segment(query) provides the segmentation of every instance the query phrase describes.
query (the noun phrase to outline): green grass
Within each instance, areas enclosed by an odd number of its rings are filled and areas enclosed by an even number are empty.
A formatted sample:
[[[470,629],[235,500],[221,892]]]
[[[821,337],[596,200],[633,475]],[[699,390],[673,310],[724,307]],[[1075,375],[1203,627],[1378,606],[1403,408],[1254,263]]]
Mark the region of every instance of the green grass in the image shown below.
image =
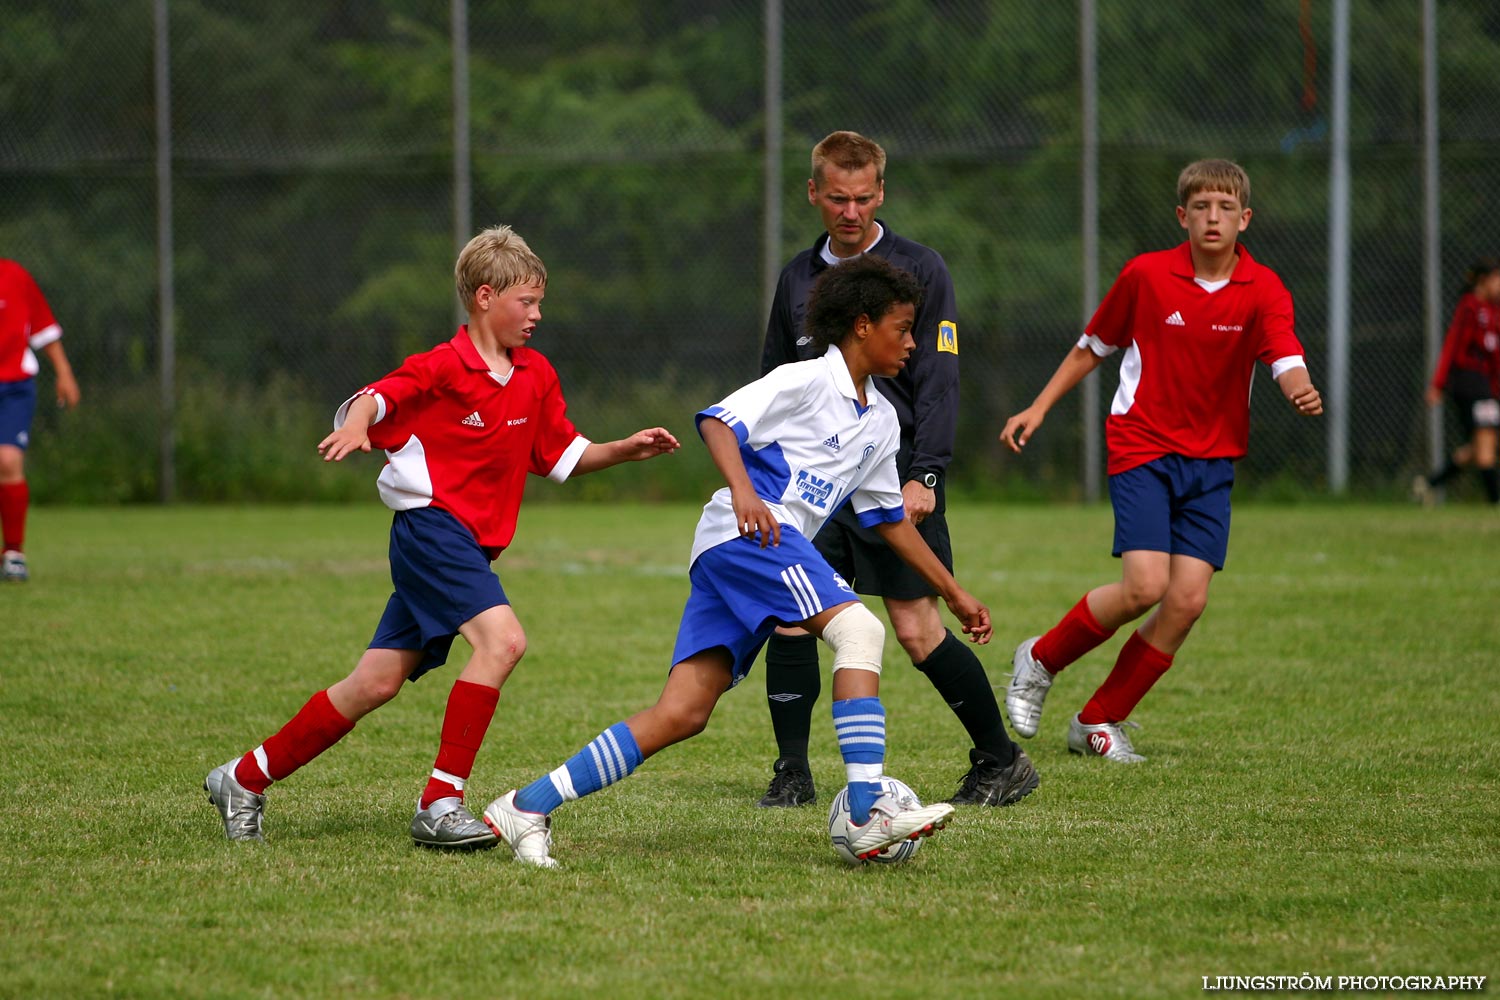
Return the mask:
[[[1147,764],[1127,769],[1067,755],[1066,720],[1105,675],[1124,632],[1063,674],[1030,751],[1043,778],[1039,792],[1010,810],[966,810],[908,866],[846,870],[827,845],[823,809],[754,810],[774,755],[759,673],[724,699],[707,733],[648,762],[628,781],[557,813],[553,872],[522,868],[500,851],[455,857],[414,850],[405,831],[433,754],[453,666],[408,690],[270,796],[265,845],[229,845],[199,786],[206,770],[262,741],[314,692],[344,675],[369,636],[387,593],[384,510],[370,503],[348,508],[37,509],[31,526],[32,583],[0,588],[0,995],[179,997],[608,997],[807,996],[817,991],[881,997],[1192,996],[1214,975],[1495,975],[1500,906],[1500,637],[1500,518],[1483,507],[1242,507],[1226,567],[1194,636],[1135,716]],[[497,566],[530,637],[530,652],[505,691],[469,790],[477,805],[542,772],[659,693],[685,588],[684,563],[697,506],[539,505],[524,511],[517,545]],[[998,633],[981,658],[1003,688],[1014,643],[1051,625],[1088,587],[1114,578],[1108,508],[966,506],[952,515],[962,581],[993,609]],[[928,799],[950,795],[965,767],[963,730],[890,641],[883,692],[890,719],[889,769]],[[843,781],[830,726],[817,727],[812,759],[824,803]]]

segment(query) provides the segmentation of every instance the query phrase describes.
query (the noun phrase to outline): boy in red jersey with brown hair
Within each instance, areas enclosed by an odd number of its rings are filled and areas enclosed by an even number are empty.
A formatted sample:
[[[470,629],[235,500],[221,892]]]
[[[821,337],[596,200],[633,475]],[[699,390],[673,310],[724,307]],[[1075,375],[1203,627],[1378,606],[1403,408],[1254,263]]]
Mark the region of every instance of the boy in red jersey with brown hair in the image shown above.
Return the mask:
[[[1228,543],[1234,462],[1247,452],[1250,384],[1256,360],[1267,364],[1283,395],[1300,414],[1321,414],[1322,398],[1311,382],[1294,328],[1292,298],[1274,271],[1256,262],[1237,239],[1250,222],[1250,181],[1239,164],[1213,158],[1189,164],[1179,176],[1176,215],[1189,240],[1174,249],[1143,254],[1127,263],[1079,340],[1033,403],[1007,420],[999,438],[1018,454],[1055,403],[1107,357],[1122,348],[1121,379],[1106,425],[1109,485],[1116,523],[1113,554],[1122,559],[1122,579],[1089,591],[1050,631],[1019,645],[1005,705],[1015,730],[1023,737],[1035,736],[1045,698],[1058,672],[1110,638],[1118,628],[1151,611],[1122,648],[1109,676],[1069,724],[1068,750],[1119,762],[1143,761],[1120,726],[1167,668],[1205,607],[1212,574],[1223,567]]]
[[[460,253],[455,270],[457,290],[469,318],[450,341],[407,359],[399,369],[362,389],[337,410],[334,431],[317,446],[327,462],[378,446],[389,456],[377,482],[381,498],[394,512],[389,552],[394,589],[369,647],[346,678],[315,694],[283,728],[250,752],[210,771],[204,785],[232,840],[259,840],[267,786],[288,776],[346,735],[360,718],[392,699],[404,684],[445,663],[454,636],[463,635],[474,651],[449,694],[436,762],[418,803],[410,834],[418,845],[449,850],[495,847],[496,837],[464,807],[464,788],[506,679],[526,650],[526,636],[489,564],[511,543],[528,472],[561,482],[573,476],[676,451],[679,441],[663,428],[650,428],[609,444],[590,442],[569,421],[557,374],[548,361],[528,345],[539,319],[547,278],[544,265],[508,225],[482,231]]]
[[[54,368],[57,405],[70,408],[79,402],[80,391],[61,341],[62,331],[39,287],[27,270],[14,261],[0,259],[0,533],[3,537],[3,550],[0,554],[0,581],[25,582],[30,577],[23,549],[30,496],[24,463],[37,396],[35,377],[39,371],[37,351],[46,356]]]

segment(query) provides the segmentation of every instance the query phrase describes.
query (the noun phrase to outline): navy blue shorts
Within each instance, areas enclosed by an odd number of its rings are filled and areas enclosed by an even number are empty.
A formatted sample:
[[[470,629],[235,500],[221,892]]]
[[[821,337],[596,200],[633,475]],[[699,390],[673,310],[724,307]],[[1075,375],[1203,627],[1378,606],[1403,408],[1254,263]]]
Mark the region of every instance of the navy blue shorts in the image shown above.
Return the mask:
[[[1222,569],[1226,557],[1231,517],[1230,493],[1234,480],[1234,462],[1229,459],[1191,459],[1176,455],[1167,455],[1146,464],[1109,477],[1109,490],[1115,515],[1114,556],[1134,550],[1158,551],[1191,556],[1209,563],[1217,570]]]
[[[686,602],[673,651],[673,666],[707,649],[724,646],[733,658],[733,683],[737,684],[748,672],[762,646],[776,626],[798,624],[828,609],[857,600],[853,591],[803,534],[782,524],[780,546],[761,549],[758,542],[741,536],[703,551],[690,569],[691,592]]]
[[[408,679],[414,681],[428,671],[445,663],[453,640],[459,633],[459,626],[488,609],[509,603],[486,555],[470,532],[450,513],[439,508],[425,507],[395,513],[390,536],[389,558],[394,589],[369,646],[373,648],[423,651],[423,659]]]
[[[858,594],[898,600],[913,600],[936,595],[931,584],[889,547],[877,530],[860,525],[847,504],[821,527],[814,540],[814,544],[830,565],[849,581]],[[944,513],[935,512],[914,527],[950,574],[954,568],[949,530]]]
[[[29,432],[35,411],[37,392],[35,379],[27,379],[11,382],[0,382],[0,445],[9,445],[25,450],[29,443]]]

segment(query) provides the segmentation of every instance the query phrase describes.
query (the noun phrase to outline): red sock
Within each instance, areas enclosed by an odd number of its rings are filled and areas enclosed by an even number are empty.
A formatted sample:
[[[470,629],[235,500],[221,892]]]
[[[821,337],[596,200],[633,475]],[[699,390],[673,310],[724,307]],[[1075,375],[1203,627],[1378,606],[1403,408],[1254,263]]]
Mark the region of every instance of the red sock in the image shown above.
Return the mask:
[[[3,535],[3,546],[5,550],[21,551],[24,544],[26,520],[29,504],[29,484],[24,480],[19,482],[0,484],[0,535]]]
[[[1085,595],[1057,624],[1034,644],[1031,655],[1054,675],[1114,635],[1114,629],[1106,630],[1101,627],[1090,610]]]
[[[455,796],[462,799],[465,785],[498,703],[499,689],[459,680],[454,684],[448,700],[440,738],[440,746],[432,774],[422,794],[419,808],[425,809],[438,799]]]
[[[1162,652],[1145,641],[1138,632],[1134,632],[1122,647],[1112,671],[1091,698],[1080,714],[1080,722],[1087,725],[1121,722],[1127,718],[1142,698],[1172,665],[1173,656]]]
[[[354,728],[354,724],[339,713],[324,690],[314,694],[292,719],[258,748],[242,757],[236,768],[235,779],[247,789],[261,795],[270,783],[284,779],[333,745]]]

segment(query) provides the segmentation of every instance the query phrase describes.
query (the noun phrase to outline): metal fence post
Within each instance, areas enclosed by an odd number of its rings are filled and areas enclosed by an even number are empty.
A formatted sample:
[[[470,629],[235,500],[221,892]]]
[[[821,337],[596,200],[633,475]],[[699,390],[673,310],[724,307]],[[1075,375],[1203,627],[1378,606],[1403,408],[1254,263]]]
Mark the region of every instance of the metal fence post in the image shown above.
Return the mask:
[[[1435,369],[1443,335],[1440,280],[1441,230],[1438,94],[1436,0],[1423,0],[1423,155],[1424,237],[1423,258],[1425,370],[1424,379]],[[1444,445],[1441,407],[1432,407],[1427,410],[1426,430],[1429,468],[1437,468],[1442,464]]]
[[[1087,324],[1098,302],[1098,116],[1097,71],[1097,24],[1095,0],[1080,0],[1080,71],[1082,144],[1081,149],[1082,201],[1081,235],[1082,253],[1082,312],[1080,330]],[[1086,376],[1080,388],[1083,397],[1081,410],[1083,449],[1082,483],[1085,501],[1097,501],[1101,494],[1101,446],[1099,373],[1097,369]]]
[[[451,11],[453,152],[453,202],[454,252],[456,256],[467,243],[472,233],[472,168],[470,146],[469,107],[470,100],[469,85],[467,0],[452,0]],[[455,301],[454,307],[459,324],[467,321],[463,304]]]
[[[1349,77],[1349,0],[1333,0],[1333,103],[1330,130],[1328,253],[1329,283],[1328,320],[1328,477],[1330,490],[1337,495],[1347,491],[1349,410],[1348,373],[1350,325],[1349,312],[1350,251],[1349,187],[1350,175],[1348,147],[1349,125],[1348,105]]]
[[[167,0],[154,0],[155,35],[154,68],[156,127],[157,236],[159,315],[159,366],[161,423],[159,441],[160,482],[159,495],[162,502],[172,502],[176,494],[175,445],[176,433],[175,410],[175,366],[176,352],[174,322],[175,304],[173,228],[172,150],[168,13]]]

